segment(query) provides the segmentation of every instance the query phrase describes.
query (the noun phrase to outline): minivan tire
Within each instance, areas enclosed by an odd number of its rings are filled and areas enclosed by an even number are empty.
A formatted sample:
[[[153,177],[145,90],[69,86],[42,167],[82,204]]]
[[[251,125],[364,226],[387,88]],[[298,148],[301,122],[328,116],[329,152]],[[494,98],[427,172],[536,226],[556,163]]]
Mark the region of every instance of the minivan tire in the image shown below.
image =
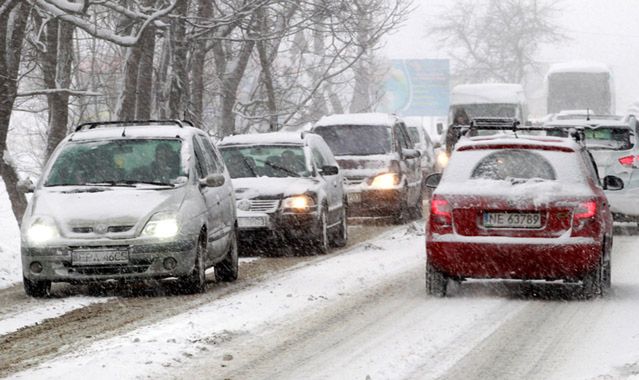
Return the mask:
[[[334,240],[332,242],[332,246],[340,248],[346,246],[348,239],[348,227],[346,207],[346,203],[344,203],[344,207],[342,209],[340,220],[338,227],[336,228],[336,232]]]
[[[239,268],[238,247],[236,235],[235,230],[232,233],[230,245],[228,252],[224,259],[215,265],[214,270],[215,274],[215,278],[217,282],[232,282],[237,280],[239,272]]]
[[[206,251],[206,238],[200,237],[197,244],[195,261],[192,273],[182,279],[181,284],[182,289],[188,294],[204,293],[206,289],[206,276],[205,272],[206,270],[204,262],[204,255]]]
[[[50,294],[51,285],[51,281],[41,280],[30,280],[23,276],[23,284],[25,292],[28,296],[36,298],[44,298]]]

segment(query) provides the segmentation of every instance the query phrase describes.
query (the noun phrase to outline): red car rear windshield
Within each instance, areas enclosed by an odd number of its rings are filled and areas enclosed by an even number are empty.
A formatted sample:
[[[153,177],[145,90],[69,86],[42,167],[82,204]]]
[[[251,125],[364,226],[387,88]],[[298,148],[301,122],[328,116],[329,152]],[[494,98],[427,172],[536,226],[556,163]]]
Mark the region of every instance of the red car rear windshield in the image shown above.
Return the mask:
[[[528,150],[517,150],[513,149],[494,152],[480,160],[473,170],[471,178],[476,179],[490,179],[495,180],[518,179],[531,179],[556,180],[556,174],[551,164],[543,157],[539,154]]]

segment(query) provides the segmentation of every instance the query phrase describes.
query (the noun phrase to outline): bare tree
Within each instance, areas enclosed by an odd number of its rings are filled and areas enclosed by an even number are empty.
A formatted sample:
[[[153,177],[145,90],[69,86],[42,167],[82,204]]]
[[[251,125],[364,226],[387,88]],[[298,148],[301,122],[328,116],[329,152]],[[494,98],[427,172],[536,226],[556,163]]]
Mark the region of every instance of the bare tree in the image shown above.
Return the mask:
[[[8,128],[10,124],[12,110],[16,99],[18,86],[18,79],[23,41],[31,6],[19,0],[7,0],[0,7],[0,36],[4,37],[0,39],[0,152],[2,156],[0,160],[0,174],[5,184],[11,203],[13,212],[18,222],[20,222],[25,211],[27,202],[23,193],[19,191],[18,186],[19,179],[15,167],[6,158]]]
[[[490,0],[486,1],[466,0],[456,0],[450,7],[441,13],[438,23],[429,28],[429,33],[438,39],[440,46],[448,51],[454,61],[458,78],[466,82],[492,81],[521,83],[527,70],[535,66],[537,53],[542,44],[560,42],[566,39],[555,19],[558,9],[555,2],[540,0]]]

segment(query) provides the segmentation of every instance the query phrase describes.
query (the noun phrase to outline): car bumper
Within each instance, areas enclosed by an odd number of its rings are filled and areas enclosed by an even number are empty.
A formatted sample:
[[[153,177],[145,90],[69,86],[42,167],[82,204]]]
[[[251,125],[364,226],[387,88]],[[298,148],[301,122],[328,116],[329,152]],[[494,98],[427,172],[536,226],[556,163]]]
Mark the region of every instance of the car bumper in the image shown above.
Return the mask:
[[[597,266],[602,250],[602,245],[592,238],[529,239],[492,237],[488,238],[476,238],[442,235],[442,237],[433,237],[425,244],[429,263],[439,270],[452,277],[461,278],[478,278],[548,280],[578,280]]]
[[[79,244],[41,247],[21,247],[23,273],[24,277],[33,280],[46,280],[54,282],[87,282],[111,279],[141,279],[175,277],[187,275],[192,272],[195,260],[196,251],[195,238],[177,241],[160,243],[124,244],[117,242],[90,245],[83,242]],[[129,253],[127,263],[90,265],[74,263],[73,253],[79,247],[86,252],[97,252],[115,249]],[[38,273],[31,272],[30,265],[35,262],[41,263],[42,271]],[[170,269],[165,268],[165,261],[172,257],[175,261],[175,266]]]
[[[348,203],[348,217],[379,217],[392,216],[401,210],[402,201],[405,197],[403,192],[399,189],[394,189],[390,190],[377,190],[347,191]]]
[[[302,239],[308,239],[316,237],[321,233],[321,227],[317,211],[305,213],[270,213],[238,212],[238,237],[241,241],[246,242],[254,243],[266,240],[281,239],[291,240]]]

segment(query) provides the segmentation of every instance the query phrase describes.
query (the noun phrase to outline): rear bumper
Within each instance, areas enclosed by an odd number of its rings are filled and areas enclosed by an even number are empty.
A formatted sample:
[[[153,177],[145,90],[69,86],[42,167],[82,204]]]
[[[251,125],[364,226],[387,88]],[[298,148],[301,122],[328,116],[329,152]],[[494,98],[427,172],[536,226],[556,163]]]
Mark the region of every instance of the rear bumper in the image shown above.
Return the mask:
[[[578,280],[597,266],[602,250],[602,244],[591,238],[525,239],[511,238],[472,238],[454,235],[444,235],[440,237],[430,237],[426,244],[427,256],[430,264],[450,277],[465,278],[525,279],[534,280]]]

